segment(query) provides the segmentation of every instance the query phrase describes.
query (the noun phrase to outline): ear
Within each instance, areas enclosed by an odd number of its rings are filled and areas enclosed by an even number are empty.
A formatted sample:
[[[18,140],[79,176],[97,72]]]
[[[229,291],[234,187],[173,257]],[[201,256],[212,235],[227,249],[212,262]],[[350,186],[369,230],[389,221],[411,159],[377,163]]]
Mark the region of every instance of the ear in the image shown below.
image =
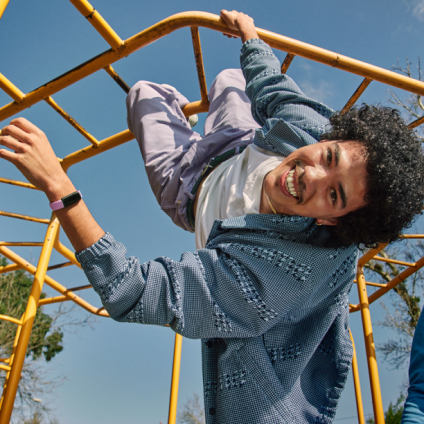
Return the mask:
[[[333,226],[337,225],[338,220],[336,219],[338,218],[334,218],[330,219],[317,219],[316,221],[317,225],[328,225]]]

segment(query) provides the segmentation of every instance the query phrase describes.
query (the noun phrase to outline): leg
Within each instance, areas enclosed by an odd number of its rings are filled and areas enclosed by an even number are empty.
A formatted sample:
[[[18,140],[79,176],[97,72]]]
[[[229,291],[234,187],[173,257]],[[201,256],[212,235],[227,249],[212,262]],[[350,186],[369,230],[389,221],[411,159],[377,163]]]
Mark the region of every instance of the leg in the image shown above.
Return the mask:
[[[202,137],[191,129],[180,108],[188,103],[187,99],[171,86],[152,83],[140,80],[130,91],[127,98],[128,125],[138,141],[144,161],[149,182],[157,200],[163,209],[167,211],[170,207],[175,209],[175,200],[169,190],[164,190],[170,180],[172,180],[176,170],[187,152],[195,141],[199,141]]]
[[[223,131],[236,128],[245,130],[258,128],[259,126],[253,118],[251,112],[251,105],[250,101],[245,93],[245,80],[241,70],[237,69],[229,69],[223,71],[217,76],[212,85],[209,93],[210,101],[210,107],[204,130],[205,135],[213,134]]]

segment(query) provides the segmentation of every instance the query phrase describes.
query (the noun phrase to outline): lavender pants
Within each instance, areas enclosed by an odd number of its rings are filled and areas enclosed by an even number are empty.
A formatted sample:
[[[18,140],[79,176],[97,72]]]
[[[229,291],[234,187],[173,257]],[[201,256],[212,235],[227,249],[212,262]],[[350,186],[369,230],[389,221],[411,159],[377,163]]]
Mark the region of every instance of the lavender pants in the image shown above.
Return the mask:
[[[173,87],[144,81],[140,81],[133,86],[127,98],[128,127],[138,141],[150,185],[157,200],[163,211],[167,213],[175,224],[186,230],[193,232],[193,228],[188,221],[186,212],[188,199],[196,197],[192,189],[204,166],[214,157],[231,149],[238,149],[251,143],[258,125],[251,115],[251,104],[245,93],[245,80],[240,70],[230,69],[220,73],[214,81],[210,90],[210,108],[204,126],[204,137],[192,130],[181,110],[189,101]]]

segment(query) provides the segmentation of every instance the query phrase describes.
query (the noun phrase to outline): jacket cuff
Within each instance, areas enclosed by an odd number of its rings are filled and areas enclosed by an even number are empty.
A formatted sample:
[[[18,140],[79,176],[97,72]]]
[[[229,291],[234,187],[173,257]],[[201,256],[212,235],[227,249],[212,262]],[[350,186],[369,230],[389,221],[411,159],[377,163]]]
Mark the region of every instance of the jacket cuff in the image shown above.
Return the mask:
[[[253,45],[252,48],[255,45],[267,45],[264,41],[258,38],[252,38],[243,43],[242,47],[241,48],[241,54],[243,54],[249,46]]]
[[[88,264],[94,260],[98,258],[107,250],[115,244],[116,242],[114,238],[110,233],[106,233],[103,237],[91,246],[75,254],[77,260],[83,266]]]

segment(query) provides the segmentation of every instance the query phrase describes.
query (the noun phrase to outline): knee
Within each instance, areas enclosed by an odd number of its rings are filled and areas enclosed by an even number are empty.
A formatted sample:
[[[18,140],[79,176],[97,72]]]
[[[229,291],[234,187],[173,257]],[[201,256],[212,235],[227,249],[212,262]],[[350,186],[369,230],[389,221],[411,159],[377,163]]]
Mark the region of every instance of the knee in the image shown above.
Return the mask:
[[[244,91],[246,83],[242,71],[239,69],[225,69],[219,73],[213,82],[210,92],[213,96],[213,93],[218,94],[222,92],[229,87],[234,87]]]

